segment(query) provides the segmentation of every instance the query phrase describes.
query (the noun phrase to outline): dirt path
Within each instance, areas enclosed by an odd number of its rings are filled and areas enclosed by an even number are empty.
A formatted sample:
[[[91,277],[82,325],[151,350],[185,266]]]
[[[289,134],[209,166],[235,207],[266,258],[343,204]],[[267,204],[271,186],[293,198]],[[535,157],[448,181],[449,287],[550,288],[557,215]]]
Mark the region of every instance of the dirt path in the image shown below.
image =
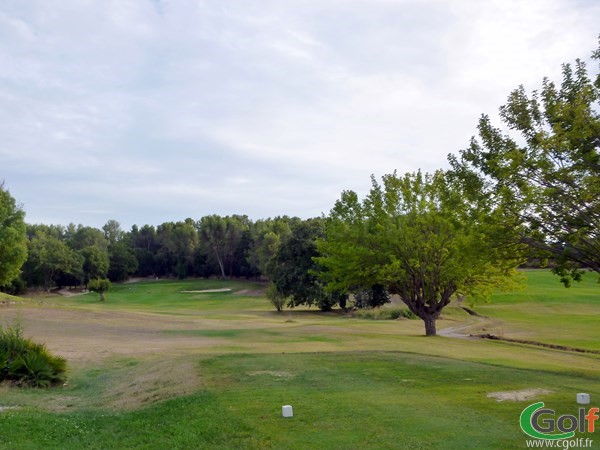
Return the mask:
[[[467,330],[473,328],[473,324],[468,324],[462,325],[457,326],[449,327],[439,330],[437,334],[441,336],[456,338],[461,339],[475,339],[471,335]]]
[[[438,331],[438,335],[461,339],[481,339],[473,335],[489,330],[498,328],[502,326],[502,321],[484,316],[475,316],[471,315],[471,322],[469,323],[444,328]]]

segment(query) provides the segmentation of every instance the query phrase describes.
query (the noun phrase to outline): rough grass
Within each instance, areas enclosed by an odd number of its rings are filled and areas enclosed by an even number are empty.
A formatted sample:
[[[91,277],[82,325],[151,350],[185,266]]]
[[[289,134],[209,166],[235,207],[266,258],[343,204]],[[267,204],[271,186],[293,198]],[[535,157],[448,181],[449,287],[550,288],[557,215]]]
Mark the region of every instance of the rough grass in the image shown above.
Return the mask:
[[[2,308],[6,319],[20,314],[28,334],[69,359],[69,383],[64,388],[34,392],[0,387],[1,406],[18,406],[0,413],[0,430],[5,448],[460,448],[523,448],[525,438],[518,426],[518,415],[532,401],[498,402],[488,393],[534,389],[550,391],[536,399],[565,414],[575,412],[575,392],[590,392],[593,400],[600,398],[600,357],[507,343],[445,337],[425,338],[420,320],[369,320],[302,308],[276,313],[266,299],[255,294],[264,287],[260,284],[213,280],[161,281],[116,285],[102,304],[94,294],[71,297],[41,296]],[[520,293],[496,295],[492,304],[478,306],[476,311],[488,317],[472,317],[459,308],[447,308],[438,329],[466,333],[483,328],[510,336],[526,335],[533,339],[577,343],[595,348],[598,326],[597,286],[593,277],[567,290],[546,272],[528,272],[529,287]],[[294,405],[294,419],[280,418],[282,404]],[[182,290],[221,289],[232,288],[230,292],[185,294]],[[565,314],[580,326],[563,325]]]

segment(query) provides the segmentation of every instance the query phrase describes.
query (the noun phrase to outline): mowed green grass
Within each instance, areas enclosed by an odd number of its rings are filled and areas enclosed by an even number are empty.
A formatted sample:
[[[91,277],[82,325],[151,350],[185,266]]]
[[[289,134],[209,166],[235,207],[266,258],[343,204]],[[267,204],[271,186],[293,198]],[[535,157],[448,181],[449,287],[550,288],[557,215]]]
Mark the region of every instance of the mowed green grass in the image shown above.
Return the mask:
[[[599,381],[544,372],[400,353],[357,353],[241,355],[237,354],[209,357],[198,361],[198,368],[205,380],[205,387],[192,395],[171,400],[136,411],[83,410],[66,413],[41,412],[34,409],[4,413],[0,422],[4,448],[182,448],[341,448],[390,448],[457,449],[472,448],[499,449],[524,448],[524,436],[518,428],[518,417],[523,407],[533,402],[499,402],[486,396],[488,392],[542,387],[553,392],[542,396],[547,405],[564,414],[574,412],[574,393],[585,387],[594,395],[600,395]],[[281,418],[281,407],[284,403],[294,406],[294,418]]]
[[[193,314],[196,309],[203,314],[209,314],[216,310],[227,315],[231,312],[237,315],[245,310],[271,310],[270,306],[263,297],[259,297],[252,295],[235,295],[240,292],[263,290],[265,286],[261,283],[237,281],[217,280],[151,280],[137,283],[116,284],[106,295],[107,301],[103,304],[98,301],[98,295],[92,293],[83,296],[71,297],[69,303],[74,305],[113,310],[148,311],[164,313]],[[188,291],[216,290],[219,289],[232,289],[231,291],[219,292],[200,293]]]
[[[600,398],[600,356],[497,342],[443,337],[425,338],[421,321],[372,321],[303,309],[276,314],[264,297],[239,294],[261,288],[260,284],[205,280],[199,281],[155,281],[114,286],[103,305],[94,294],[64,299],[51,298],[32,302],[31,307],[93,311],[112,311],[185,320],[184,326],[169,326],[156,332],[168,339],[188,338],[221,344],[174,356],[168,353],[78,364],[72,371],[68,386],[52,390],[26,391],[2,388],[0,406],[21,406],[0,413],[0,449],[225,448],[319,448],[503,449],[524,448],[526,438],[517,424],[523,407],[540,400],[559,414],[576,413],[575,393],[589,392],[596,407]],[[598,335],[598,302],[594,291],[600,293],[594,277],[587,277],[583,284],[566,291],[550,273],[528,271],[529,286],[521,292],[496,294],[493,303],[476,307],[490,319],[472,318],[458,308],[449,309],[439,328],[467,325],[500,327],[510,336],[525,334],[535,340],[554,339],[560,343],[575,342],[593,349]],[[112,389],[120,396],[137,396],[146,372],[153,368],[201,378],[200,386],[192,392],[132,409],[116,407],[108,399]],[[549,392],[529,400],[497,402],[489,393],[543,388]],[[559,336],[566,314],[581,325],[568,330],[573,336]],[[182,290],[218,289],[231,286],[232,292],[183,294]],[[288,419],[281,418],[281,405],[292,404],[295,417]],[[62,406],[57,411],[48,408],[58,397]],[[160,380],[154,380],[151,389],[161,390]],[[173,381],[165,373],[164,390]],[[576,437],[594,437],[584,433]]]
[[[526,271],[527,285],[523,291],[510,293],[498,293],[494,295],[490,304],[482,305],[476,309],[481,313],[503,321],[495,331],[506,337],[530,340],[591,350],[600,351],[600,286],[597,273],[586,273],[580,283],[575,283],[569,288],[565,288],[554,275],[547,271]]]

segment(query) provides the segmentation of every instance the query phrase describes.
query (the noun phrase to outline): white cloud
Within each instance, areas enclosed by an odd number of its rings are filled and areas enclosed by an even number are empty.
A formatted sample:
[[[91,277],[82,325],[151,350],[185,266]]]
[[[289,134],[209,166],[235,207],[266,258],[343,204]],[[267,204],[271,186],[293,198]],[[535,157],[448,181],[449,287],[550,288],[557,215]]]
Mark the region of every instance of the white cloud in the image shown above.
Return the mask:
[[[28,213],[28,220],[66,223],[72,221],[100,225],[112,217],[127,225],[159,222],[214,213],[247,213],[254,218],[279,214],[315,215],[328,210],[342,189],[367,190],[370,174],[445,167],[447,154],[466,146],[481,112],[493,115],[510,91],[521,83],[530,89],[538,88],[543,76],[560,77],[560,63],[588,56],[597,43],[598,2],[556,0],[506,1],[312,0],[225,2],[214,0],[173,2],[136,0],[48,2],[26,0],[0,6],[0,158],[0,175]]]

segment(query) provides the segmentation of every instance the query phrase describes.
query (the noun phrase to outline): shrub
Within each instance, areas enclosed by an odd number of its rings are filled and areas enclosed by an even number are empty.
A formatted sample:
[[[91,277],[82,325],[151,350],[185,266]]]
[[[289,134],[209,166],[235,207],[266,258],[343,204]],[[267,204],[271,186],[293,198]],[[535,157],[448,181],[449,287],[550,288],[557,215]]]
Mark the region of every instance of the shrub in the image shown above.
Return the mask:
[[[356,317],[364,319],[375,320],[395,320],[400,318],[413,319],[417,319],[417,316],[409,310],[404,308],[387,308],[385,309],[368,309],[356,311]]]
[[[101,301],[105,301],[105,292],[109,290],[112,286],[110,280],[103,278],[98,278],[89,280],[88,285],[88,290],[98,292]]]
[[[354,293],[354,306],[359,309],[368,308],[375,308],[390,302],[390,295],[383,285],[377,284],[370,287],[358,289]]]
[[[11,295],[23,295],[26,291],[26,283],[22,278],[18,277],[18,278],[13,279],[11,283],[4,286],[0,286],[0,292],[4,292]]]
[[[275,307],[278,312],[282,311],[286,303],[287,298],[278,291],[274,283],[270,283],[266,291],[266,296],[269,300],[271,304]]]
[[[21,325],[17,324],[5,328],[0,325],[0,381],[6,381],[12,384],[25,387],[47,387],[63,383],[65,379],[66,363],[64,358],[52,355],[43,344],[36,343],[27,338],[23,337]]]

